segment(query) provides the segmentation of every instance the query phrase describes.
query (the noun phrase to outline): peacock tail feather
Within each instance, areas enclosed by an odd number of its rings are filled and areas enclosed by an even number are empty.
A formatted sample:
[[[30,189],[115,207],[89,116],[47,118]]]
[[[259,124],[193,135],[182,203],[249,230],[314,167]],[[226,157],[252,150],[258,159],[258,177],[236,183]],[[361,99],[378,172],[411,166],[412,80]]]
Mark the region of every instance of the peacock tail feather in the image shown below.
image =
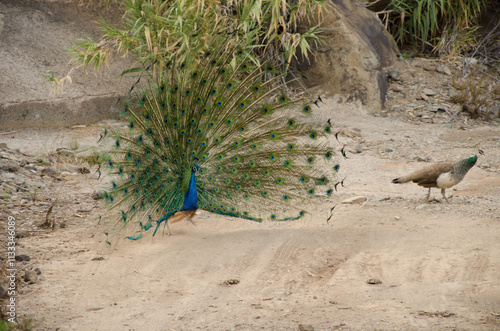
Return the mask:
[[[104,198],[108,204],[121,210],[121,224],[125,226],[132,222],[138,224],[137,231],[129,239],[138,239],[146,229],[154,228],[154,234],[159,226],[177,212],[200,208],[211,212],[260,222],[265,219],[276,221],[293,220],[303,217],[306,213],[302,206],[310,198],[331,196],[340,182],[336,178],[339,167],[334,134],[329,120],[320,120],[304,97],[286,94],[282,76],[269,64],[255,64],[247,52],[235,42],[227,42],[227,46],[214,51],[199,52],[189,61],[178,63],[163,63],[143,90],[126,103],[124,113],[128,119],[128,129],[109,129],[104,140],[112,143],[105,157],[105,162],[114,178]]]

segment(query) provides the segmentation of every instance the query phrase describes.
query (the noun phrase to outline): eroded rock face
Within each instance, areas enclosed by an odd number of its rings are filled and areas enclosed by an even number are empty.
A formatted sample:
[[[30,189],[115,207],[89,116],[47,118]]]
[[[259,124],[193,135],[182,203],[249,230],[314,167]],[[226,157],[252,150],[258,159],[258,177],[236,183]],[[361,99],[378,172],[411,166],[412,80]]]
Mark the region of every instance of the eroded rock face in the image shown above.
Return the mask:
[[[332,4],[328,4],[328,10],[322,19],[320,26],[322,30],[323,41],[314,51],[309,60],[301,59],[295,64],[298,72],[302,78],[302,83],[310,90],[326,96],[338,95],[343,102],[351,102],[358,101],[370,111],[380,111],[384,106],[385,96],[387,89],[387,78],[383,68],[390,65],[395,61],[398,50],[393,38],[386,30],[374,13],[365,8],[356,6],[349,0],[334,0]],[[312,26],[318,25],[318,21],[307,23]]]
[[[0,2],[0,72],[0,129],[65,126],[93,123],[104,119],[118,117],[119,111],[115,101],[129,90],[134,79],[118,79],[121,72],[131,67],[131,62],[114,61],[110,68],[95,74],[90,70],[87,75],[83,71],[72,73],[73,84],[65,84],[63,92],[51,96],[52,83],[42,78],[53,71],[56,77],[63,78],[72,67],[68,64],[70,57],[64,54],[77,38],[91,37],[96,38],[102,33],[95,23],[102,13],[109,22],[118,23],[122,13],[115,11],[102,11],[79,5],[78,1],[58,0],[5,0]],[[343,102],[360,101],[366,108],[378,111],[382,108],[386,90],[386,76],[381,69],[393,61],[396,48],[391,36],[386,33],[382,25],[374,14],[365,8],[355,6],[348,0],[335,0],[322,22],[324,41],[315,51],[310,62],[300,61],[297,65],[306,87],[325,96],[338,95]],[[317,21],[308,23],[316,26]]]
[[[101,15],[114,24],[119,24],[122,13],[115,9],[100,9],[82,5],[78,1],[58,0],[1,0],[0,5],[0,83],[0,129],[7,129],[31,127],[51,127],[93,123],[103,119],[118,117],[120,109],[113,107],[120,96],[125,94],[131,86],[131,79],[119,79],[121,71],[129,68],[132,62],[128,60],[114,59],[112,66],[96,73],[91,70],[74,70],[71,76],[72,84],[65,82],[63,90],[55,94],[51,93],[52,83],[43,78],[53,72],[56,78],[63,78],[71,69],[69,54],[65,54],[78,38],[98,38],[103,32],[96,23]]]

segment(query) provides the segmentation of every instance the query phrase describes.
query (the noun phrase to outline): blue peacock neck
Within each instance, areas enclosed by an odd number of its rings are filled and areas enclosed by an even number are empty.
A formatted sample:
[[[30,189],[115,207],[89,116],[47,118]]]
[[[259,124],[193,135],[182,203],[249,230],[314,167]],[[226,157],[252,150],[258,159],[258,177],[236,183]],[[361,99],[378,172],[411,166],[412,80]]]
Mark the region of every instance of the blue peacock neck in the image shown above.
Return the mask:
[[[184,200],[183,205],[181,209],[181,211],[190,210],[196,210],[198,201],[196,185],[195,174],[198,169],[199,169],[198,165],[195,164],[191,172],[191,176],[190,178],[188,190],[186,191]]]

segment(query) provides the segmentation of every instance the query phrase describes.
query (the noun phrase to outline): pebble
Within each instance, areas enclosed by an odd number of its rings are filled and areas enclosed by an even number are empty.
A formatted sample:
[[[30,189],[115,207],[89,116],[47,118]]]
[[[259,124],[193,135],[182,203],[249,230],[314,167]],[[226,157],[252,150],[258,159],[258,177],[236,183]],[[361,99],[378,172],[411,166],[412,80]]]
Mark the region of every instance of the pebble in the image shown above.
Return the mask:
[[[400,81],[401,80],[400,75],[401,77],[400,71],[397,69],[390,69],[392,70],[388,70],[387,75],[388,78],[396,81]]]
[[[26,271],[25,272],[24,279],[27,283],[32,284],[37,283],[38,281],[38,275],[36,271],[28,270]]]
[[[356,196],[354,197],[353,197],[346,199],[341,202],[344,204],[360,204],[366,201],[368,199],[364,196]]]
[[[425,87],[422,91],[422,93],[426,95],[427,96],[433,96],[437,94],[436,91],[426,88]]]
[[[314,331],[314,327],[310,324],[299,324],[298,326],[298,330],[301,331]]]
[[[426,63],[428,64],[424,64],[423,69],[427,71],[436,71],[437,69],[435,64],[431,63]]]
[[[28,255],[24,254],[18,254],[20,255],[16,255],[15,258],[16,261],[30,261],[30,257]]]
[[[19,163],[13,160],[3,159],[1,159],[0,162],[0,170],[3,171],[14,172],[18,172],[20,168]]]
[[[56,170],[52,168],[48,167],[46,167],[41,170],[41,175],[44,176],[57,177],[58,174]]]
[[[374,285],[382,284],[382,281],[380,279],[372,278],[373,279],[368,279],[366,282],[367,284]]]
[[[32,171],[36,172],[37,168],[36,170],[36,167],[30,164],[27,165],[26,166],[25,164],[24,169],[28,171]]]
[[[15,179],[16,177],[16,175],[12,173],[8,173],[6,172],[1,175],[6,179]]]
[[[437,72],[442,73],[447,75],[451,75],[452,73],[450,69],[445,65],[443,66],[438,66],[436,69]]]

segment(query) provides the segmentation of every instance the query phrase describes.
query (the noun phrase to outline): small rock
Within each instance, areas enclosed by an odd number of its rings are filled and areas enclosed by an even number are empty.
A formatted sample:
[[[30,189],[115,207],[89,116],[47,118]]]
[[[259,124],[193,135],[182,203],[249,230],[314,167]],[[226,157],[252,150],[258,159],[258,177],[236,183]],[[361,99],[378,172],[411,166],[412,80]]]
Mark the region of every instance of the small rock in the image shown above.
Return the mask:
[[[104,193],[106,192],[102,191],[94,191],[91,196],[95,200],[103,199],[104,197]]]
[[[41,170],[41,174],[42,176],[46,176],[53,177],[54,178],[58,176],[58,172],[54,169],[49,167],[48,168],[44,168]]]
[[[374,285],[382,284],[382,281],[379,279],[371,278],[373,279],[368,279],[366,282],[367,284]]]
[[[438,66],[436,70],[437,72],[442,73],[447,75],[451,75],[452,74],[450,69],[445,65],[441,66]]]
[[[422,91],[422,93],[426,95],[427,96],[433,96],[437,94],[436,91],[426,88],[425,87]]]
[[[8,149],[7,144],[5,143],[0,143],[0,149]]]
[[[368,199],[364,196],[356,196],[354,197],[353,197],[346,199],[341,202],[344,204],[360,204],[366,201]]]
[[[359,143],[357,144],[356,144],[355,148],[355,152],[358,153],[358,154],[363,152],[363,149]]]
[[[400,221],[400,216],[394,216],[394,220],[396,221]]]
[[[420,96],[422,100],[427,101],[429,100],[429,98],[426,94],[422,93],[421,92]]]
[[[25,170],[30,171],[36,172],[36,167],[31,164],[27,164],[29,165],[25,165],[24,168]]]
[[[41,274],[41,270],[39,268],[35,268],[34,271],[37,275],[40,275]]]
[[[72,150],[77,150],[79,146],[78,141],[76,140],[72,140],[69,145],[69,148]]]
[[[25,271],[24,280],[25,281],[30,284],[34,284],[34,283],[38,282],[38,275],[35,271],[29,270],[27,271]]]
[[[13,172],[17,172],[21,169],[20,168],[19,164],[15,161],[13,160],[1,159],[0,162],[0,170],[3,171]]]
[[[429,207],[429,205],[427,204],[422,204],[418,206],[414,209],[418,210],[421,210]]]
[[[5,172],[1,175],[6,179],[15,179],[16,177],[16,175],[12,173],[6,172]]]
[[[299,324],[298,326],[298,330],[301,331],[314,331],[314,327],[310,324]]]
[[[30,261],[30,257],[28,255],[24,254],[18,254],[20,255],[16,255],[15,258],[16,261]]]
[[[400,75],[401,77],[400,71],[397,69],[390,69],[392,70],[388,70],[387,75],[388,78],[396,81],[400,81],[401,80]]]
[[[74,175],[70,172],[68,171],[62,171],[60,175],[63,177],[70,176]]]
[[[427,71],[436,71],[437,69],[435,64],[430,63],[423,65],[423,69]]]
[[[98,257],[96,257],[92,258],[92,261],[101,261],[105,260],[104,257],[100,256]]]

